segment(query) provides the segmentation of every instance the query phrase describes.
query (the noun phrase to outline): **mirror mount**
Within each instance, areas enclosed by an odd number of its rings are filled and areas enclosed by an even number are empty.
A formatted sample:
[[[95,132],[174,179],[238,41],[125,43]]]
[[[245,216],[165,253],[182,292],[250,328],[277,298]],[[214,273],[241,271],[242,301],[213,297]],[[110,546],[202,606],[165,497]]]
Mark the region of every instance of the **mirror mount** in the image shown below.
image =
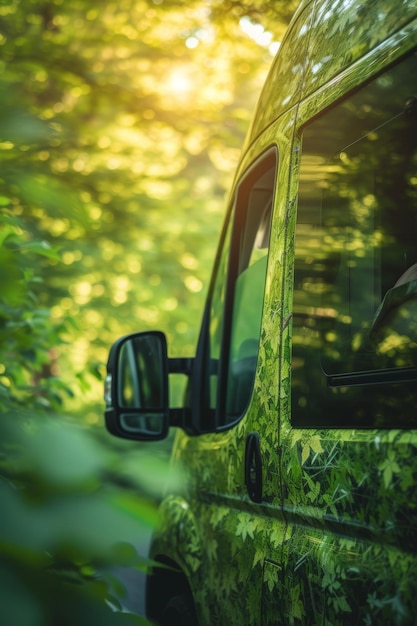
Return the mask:
[[[184,408],[169,408],[169,426],[182,428],[189,432],[189,431],[186,425],[190,423],[191,409],[186,407]]]
[[[191,377],[194,359],[190,358],[168,358],[166,338],[163,333],[156,331],[129,334],[117,340],[111,348],[107,365],[107,374],[104,385],[104,397],[106,405],[105,416],[106,426],[109,432],[116,436],[129,439],[147,441],[164,439],[168,433],[169,427],[181,427],[188,431],[191,421],[191,411],[189,407],[169,408],[169,374],[182,374]]]
[[[180,374],[184,374],[188,376],[191,375],[193,360],[195,360],[191,358],[187,358],[168,358],[168,369],[169,373]]]

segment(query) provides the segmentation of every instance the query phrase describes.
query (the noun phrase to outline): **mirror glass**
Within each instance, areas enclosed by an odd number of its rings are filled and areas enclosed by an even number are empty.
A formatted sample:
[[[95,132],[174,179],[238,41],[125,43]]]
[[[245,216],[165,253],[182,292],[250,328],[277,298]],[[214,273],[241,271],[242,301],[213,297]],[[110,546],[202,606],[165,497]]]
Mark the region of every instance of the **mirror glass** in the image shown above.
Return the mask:
[[[160,334],[144,333],[128,338],[120,347],[117,366],[117,401],[120,412],[120,421],[122,428],[130,432],[154,434],[162,433],[165,426],[167,407],[166,343]]]

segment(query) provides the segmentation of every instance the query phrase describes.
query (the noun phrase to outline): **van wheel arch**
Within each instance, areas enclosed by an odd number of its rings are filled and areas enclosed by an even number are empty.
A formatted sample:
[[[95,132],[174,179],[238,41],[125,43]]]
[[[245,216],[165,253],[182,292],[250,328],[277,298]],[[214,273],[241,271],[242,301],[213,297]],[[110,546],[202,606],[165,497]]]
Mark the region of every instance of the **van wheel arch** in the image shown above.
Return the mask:
[[[157,624],[164,626],[168,623],[174,626],[173,615],[177,615],[181,619],[177,623],[186,626],[198,626],[191,590],[187,578],[183,572],[174,561],[162,556],[157,556],[152,559],[162,565],[160,568],[156,565],[152,568],[152,572],[148,575],[146,585],[146,614],[148,619]],[[169,622],[166,620],[170,618]]]

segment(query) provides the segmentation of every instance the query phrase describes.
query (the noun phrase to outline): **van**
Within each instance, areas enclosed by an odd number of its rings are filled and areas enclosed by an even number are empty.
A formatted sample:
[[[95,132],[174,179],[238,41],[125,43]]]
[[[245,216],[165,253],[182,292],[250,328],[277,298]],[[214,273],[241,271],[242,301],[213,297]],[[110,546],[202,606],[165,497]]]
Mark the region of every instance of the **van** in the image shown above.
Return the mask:
[[[297,11],[268,76],[246,140],[231,191],[194,359],[168,358],[165,335],[159,331],[138,333],[119,339],[110,350],[106,383],[106,424],[112,434],[134,440],[164,439],[171,427],[177,428],[171,463],[185,474],[182,487],[166,493],[160,504],[159,521],[152,538],[150,555],[155,564],[147,579],[147,616],[160,625],[258,625],[417,624],[417,3],[412,0],[304,0]],[[169,407],[168,381],[179,375],[189,378],[183,407]]]

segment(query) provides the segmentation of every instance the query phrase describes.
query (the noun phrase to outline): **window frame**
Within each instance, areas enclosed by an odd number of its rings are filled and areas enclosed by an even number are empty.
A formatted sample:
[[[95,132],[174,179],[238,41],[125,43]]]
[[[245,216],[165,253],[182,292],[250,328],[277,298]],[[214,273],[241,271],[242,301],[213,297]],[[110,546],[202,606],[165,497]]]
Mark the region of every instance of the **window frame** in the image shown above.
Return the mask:
[[[196,413],[193,420],[198,432],[211,432],[228,430],[238,423],[247,412],[253,392],[256,368],[248,403],[242,413],[235,420],[227,421],[226,405],[227,399],[228,373],[230,354],[234,298],[234,289],[239,272],[239,236],[244,230],[247,214],[248,199],[257,181],[270,169],[274,168],[274,178],[272,192],[271,225],[273,217],[273,210],[276,194],[278,170],[278,149],[276,145],[272,145],[262,152],[241,175],[235,184],[224,223],[215,261],[207,299],[205,306],[202,327],[198,344],[195,374],[198,384],[192,386],[195,388],[192,404]],[[217,387],[215,408],[210,409],[210,376],[213,370],[213,364],[210,358],[211,339],[210,334],[210,316],[214,293],[219,276],[223,255],[227,252],[226,268],[223,285],[225,299],[223,308],[222,327],[217,375]],[[261,332],[259,333],[256,359],[258,359]],[[262,320],[264,299],[262,299],[260,316]],[[269,243],[268,241],[267,262],[269,257]],[[266,282],[266,269],[263,294]]]

